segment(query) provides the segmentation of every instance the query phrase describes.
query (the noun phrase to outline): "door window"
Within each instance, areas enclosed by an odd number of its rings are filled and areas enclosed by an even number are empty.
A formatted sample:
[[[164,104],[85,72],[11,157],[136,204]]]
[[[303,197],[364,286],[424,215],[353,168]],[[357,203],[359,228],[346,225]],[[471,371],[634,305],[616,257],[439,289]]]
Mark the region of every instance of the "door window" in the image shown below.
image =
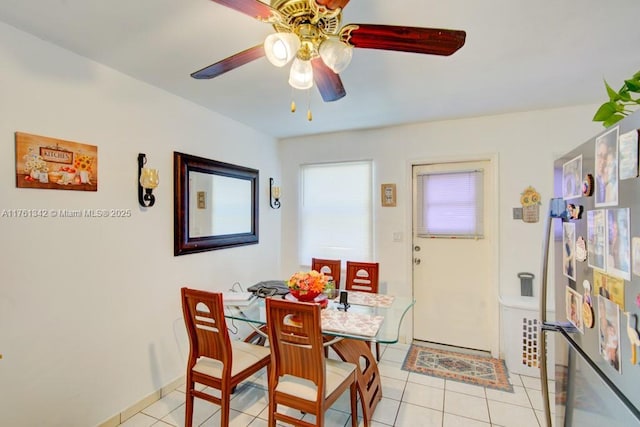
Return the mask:
[[[417,176],[418,215],[417,234],[422,237],[445,237],[482,238],[484,233],[483,200],[483,170],[478,170],[440,173],[433,173],[421,174]]]

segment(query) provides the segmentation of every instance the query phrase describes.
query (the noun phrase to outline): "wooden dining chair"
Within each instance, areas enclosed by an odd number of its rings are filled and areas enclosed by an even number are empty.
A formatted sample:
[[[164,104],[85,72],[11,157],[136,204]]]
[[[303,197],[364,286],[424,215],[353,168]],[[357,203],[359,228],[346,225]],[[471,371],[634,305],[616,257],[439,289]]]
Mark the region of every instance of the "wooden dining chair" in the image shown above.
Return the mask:
[[[186,393],[185,426],[192,427],[194,398],[195,397],[220,405],[221,409],[221,426],[229,426],[229,410],[231,395],[237,385],[264,367],[269,371],[270,351],[267,347],[230,339],[225,319],[222,293],[216,293],[183,287],[181,291],[183,314],[190,344],[186,376]],[[220,390],[220,398],[195,389],[195,382]]]
[[[378,293],[379,283],[379,263],[362,262],[346,261],[346,274],[345,289],[349,291],[357,291],[373,293]],[[376,342],[375,344],[376,350],[376,360],[380,362],[380,344]]]
[[[360,291],[374,293],[378,293],[379,263],[346,261],[346,274],[345,289],[347,290]]]
[[[278,421],[299,426],[323,426],[325,421],[325,412],[347,389],[350,393],[351,415],[351,427],[357,427],[357,372],[355,364],[325,357],[321,327],[321,309],[319,304],[289,301],[275,298],[266,298],[266,307],[268,334],[271,347],[271,363],[269,375],[269,426],[274,427]],[[280,408],[280,406],[291,408],[315,416],[315,424],[294,417]]]
[[[323,273],[330,278],[328,279],[334,281],[336,290],[340,288],[341,274],[341,260],[332,260],[328,259],[312,258],[312,262],[311,269]]]

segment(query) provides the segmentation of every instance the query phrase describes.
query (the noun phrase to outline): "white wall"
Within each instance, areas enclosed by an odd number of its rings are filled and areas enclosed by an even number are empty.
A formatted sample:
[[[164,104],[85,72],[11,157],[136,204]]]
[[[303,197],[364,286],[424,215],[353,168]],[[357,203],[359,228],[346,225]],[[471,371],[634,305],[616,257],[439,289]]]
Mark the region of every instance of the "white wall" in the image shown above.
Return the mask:
[[[508,296],[520,295],[520,283],[516,273],[524,271],[535,273],[534,296],[538,297],[543,233],[543,217],[548,207],[548,200],[552,195],[553,159],[600,131],[602,127],[590,120],[598,106],[588,105],[561,109],[525,112],[478,118],[384,128],[360,132],[347,132],[288,139],[280,141],[280,151],[283,173],[281,185],[283,196],[282,204],[283,232],[282,250],[283,268],[290,271],[297,269],[297,202],[299,165],[306,163],[370,159],[374,160],[375,232],[375,260],[381,263],[381,281],[386,283],[388,292],[400,295],[411,295],[412,262],[411,239],[411,164],[435,162],[493,156],[498,158],[499,263],[497,277],[497,294]],[[512,207],[520,207],[520,193],[530,184],[541,193],[544,202],[540,210],[540,223],[527,223],[512,219]],[[380,207],[379,187],[383,183],[397,183],[398,206],[394,208]],[[403,337],[411,337],[411,314],[404,321]],[[403,242],[393,242],[393,232],[403,232]]]
[[[132,209],[131,218],[0,218],[0,354],[0,426],[91,426],[106,420],[184,373],[187,350],[179,296],[180,286],[227,290],[236,280],[246,286],[279,275],[280,214],[268,207],[268,178],[277,174],[280,167],[275,141],[235,122],[0,23],[0,215],[3,209]],[[172,154],[173,150],[260,169],[260,244],[177,257],[173,256],[173,173]],[[16,188],[14,134],[16,130],[99,146],[99,188],[97,192],[61,191]],[[141,210],[137,201],[137,153],[147,153],[148,166],[160,169],[160,180],[155,207]]]

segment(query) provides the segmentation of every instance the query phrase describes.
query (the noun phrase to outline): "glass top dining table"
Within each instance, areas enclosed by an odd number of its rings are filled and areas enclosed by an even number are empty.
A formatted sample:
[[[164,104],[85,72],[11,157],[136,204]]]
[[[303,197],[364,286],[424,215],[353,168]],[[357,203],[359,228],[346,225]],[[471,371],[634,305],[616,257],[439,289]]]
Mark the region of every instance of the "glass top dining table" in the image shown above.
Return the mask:
[[[371,343],[393,344],[398,342],[401,324],[406,314],[415,302],[412,298],[370,293],[348,291],[348,299],[349,305],[346,311],[338,309],[345,307],[339,302],[339,298],[326,300],[329,304],[321,311],[322,330],[328,341],[323,345],[330,346],[342,360],[353,363],[357,366],[357,385],[364,422],[364,427],[369,427],[375,408],[382,398],[381,378],[376,360],[371,353]],[[266,318],[265,299],[258,297],[241,305],[230,303],[225,306],[225,318],[246,322],[256,331],[247,338],[251,340],[260,335],[263,343],[266,338],[265,330]],[[290,295],[270,297],[279,298],[292,299]]]
[[[376,298],[360,298],[363,292],[349,292],[349,305],[346,312],[350,320],[376,319],[380,324],[376,334],[365,333],[359,333],[356,328],[347,328],[340,330],[342,328],[329,327],[325,330],[325,323],[323,319],[323,334],[338,338],[345,338],[389,344],[397,343],[399,339],[400,327],[406,314],[416,301],[411,298],[406,297],[375,294]],[[249,302],[242,305],[234,305],[230,303],[225,306],[225,317],[250,323],[256,329],[266,324],[265,298],[256,297]],[[343,306],[337,298],[328,300],[327,306],[324,310],[342,311]],[[335,317],[339,321],[343,315],[333,312],[322,317]],[[281,296],[275,296],[274,298],[288,298]]]

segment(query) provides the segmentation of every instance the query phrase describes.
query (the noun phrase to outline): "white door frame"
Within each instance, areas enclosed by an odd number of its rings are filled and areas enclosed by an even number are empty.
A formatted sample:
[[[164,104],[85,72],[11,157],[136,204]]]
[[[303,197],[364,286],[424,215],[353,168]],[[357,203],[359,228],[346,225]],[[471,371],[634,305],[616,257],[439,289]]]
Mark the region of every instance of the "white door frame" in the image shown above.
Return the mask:
[[[407,198],[410,203],[405,212],[405,221],[407,228],[405,235],[411,237],[406,245],[407,277],[411,278],[411,295],[413,295],[413,203],[414,197],[413,190],[413,167],[418,165],[440,163],[468,162],[482,160],[489,161],[493,170],[493,182],[488,190],[494,192],[492,209],[495,214],[492,218],[487,218],[488,221],[492,221],[492,225],[495,235],[491,249],[492,253],[493,264],[490,268],[490,279],[494,285],[490,286],[490,290],[488,310],[491,314],[489,320],[489,327],[491,332],[490,343],[491,355],[496,358],[500,357],[500,345],[501,333],[499,300],[500,278],[499,272],[500,260],[500,216],[499,157],[498,153],[482,154],[411,159],[407,163],[407,179],[405,183],[406,193],[412,196]],[[411,315],[411,343],[414,335],[414,315],[412,310]]]

